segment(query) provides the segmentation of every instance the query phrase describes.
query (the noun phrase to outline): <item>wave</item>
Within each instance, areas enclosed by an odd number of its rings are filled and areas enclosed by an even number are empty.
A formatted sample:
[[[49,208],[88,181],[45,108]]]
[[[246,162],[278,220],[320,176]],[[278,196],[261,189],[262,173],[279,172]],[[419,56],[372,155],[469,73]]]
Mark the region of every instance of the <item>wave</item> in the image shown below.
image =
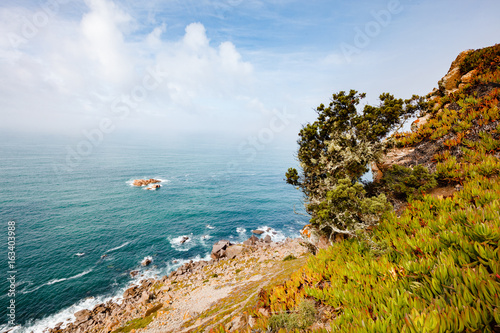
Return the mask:
[[[264,238],[268,235],[270,236],[272,241],[275,242],[279,242],[283,241],[287,238],[286,237],[283,233],[283,232],[267,226],[263,226],[256,229],[257,230],[263,231],[263,232],[260,237],[260,238]]]
[[[114,251],[122,248],[128,245],[131,242],[126,242],[121,245],[111,249],[107,250],[105,253],[113,252]]]
[[[153,261],[153,257],[151,256],[148,256],[144,257],[141,261],[141,265],[143,266],[147,266]],[[143,263],[146,263],[149,262],[147,265],[143,265]]]
[[[75,255],[79,257],[83,256],[86,254],[84,253],[76,253]]]
[[[13,330],[12,333],[31,333],[29,332],[39,333],[46,332],[46,328],[50,327],[50,328],[54,327],[58,323],[63,322],[62,328],[64,328],[68,323],[72,322],[76,319],[74,315],[78,311],[86,309],[91,310],[97,305],[115,299],[115,297],[108,296],[108,297],[101,296],[99,297],[90,297],[82,300],[48,317],[32,321],[30,321],[23,326],[25,327],[20,327]]]
[[[236,228],[237,233],[243,234],[246,233],[246,229],[239,227]]]
[[[172,248],[176,249],[175,250],[183,252],[188,251],[195,246],[194,242],[192,241],[193,237],[193,234],[188,235],[190,236],[184,235],[174,238],[168,238]]]
[[[211,259],[210,253],[207,253],[203,258],[199,255],[198,255],[190,259],[172,259],[167,265],[167,270],[166,268],[167,273],[168,273],[175,270],[183,265],[192,261],[193,262],[206,261],[210,261]]]
[[[24,294],[28,294],[33,292],[45,286],[47,286],[62,282],[68,280],[70,280],[78,278],[88,274],[89,273],[93,271],[93,269],[90,269],[83,272],[73,276],[66,278],[55,279],[51,280],[48,282],[32,289],[30,290],[21,290],[21,293]]]
[[[76,319],[74,315],[75,313],[84,309],[92,310],[97,305],[111,301],[121,304],[123,300],[122,296],[125,290],[133,286],[140,285],[142,280],[152,278],[157,278],[166,275],[175,270],[179,267],[191,261],[195,262],[202,261],[211,261],[210,252],[203,257],[198,255],[190,259],[172,259],[163,269],[153,268],[143,271],[124,286],[120,288],[112,295],[103,295],[95,297],[90,297],[82,300],[56,313],[45,318],[27,322],[24,326],[15,328],[10,332],[15,333],[42,333],[48,328],[52,328],[58,323],[63,322],[62,329],[69,323]],[[64,280],[73,279],[88,274],[89,270]],[[55,283],[56,280],[51,280]]]
[[[207,227],[205,228],[211,229],[211,230],[216,228],[212,226],[209,224],[205,226]]]

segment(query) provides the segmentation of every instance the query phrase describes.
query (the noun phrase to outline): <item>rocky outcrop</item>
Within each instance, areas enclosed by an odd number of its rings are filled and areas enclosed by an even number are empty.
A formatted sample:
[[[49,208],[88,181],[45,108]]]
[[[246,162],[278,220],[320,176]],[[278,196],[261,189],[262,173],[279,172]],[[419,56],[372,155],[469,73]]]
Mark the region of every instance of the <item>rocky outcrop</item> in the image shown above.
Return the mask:
[[[456,59],[452,63],[448,72],[438,83],[441,89],[444,89],[445,94],[450,94],[456,92],[459,88],[459,83],[463,82],[460,67],[466,57],[470,53],[474,50],[467,50],[460,53]],[[467,72],[464,76],[468,75]],[[470,79],[469,77],[465,80]]]
[[[320,249],[325,249],[331,246],[331,241],[325,235],[321,235],[311,224],[307,224],[309,225],[304,226],[300,233],[303,239],[307,242],[306,244],[309,248],[312,253],[316,253]],[[343,237],[339,233],[338,237]]]
[[[152,179],[137,179],[133,181],[132,185],[137,186],[146,186],[150,184],[154,184],[162,182],[160,181],[162,180]]]
[[[286,256],[301,257],[306,251],[299,240],[288,239],[281,243],[266,243],[258,238],[253,247],[240,244],[231,244],[227,241],[218,242],[217,250],[225,249],[227,257],[209,261],[189,261],[161,279],[147,279],[127,289],[119,302],[111,301],[97,305],[91,310],[81,310],[75,314],[75,320],[64,327],[64,323],[58,323],[54,328],[46,330],[50,333],[64,333],[111,332],[127,326],[135,319],[151,318],[152,322],[147,327],[139,331],[146,333],[160,332],[201,331],[210,331],[210,329],[194,329],[214,319],[216,314],[205,317],[201,313],[209,310],[232,292],[236,294],[249,291],[249,285],[255,285],[255,294],[279,272],[279,268]],[[234,311],[228,321],[228,331],[233,331],[239,328],[254,326],[256,318],[243,315],[239,307],[234,307]],[[264,272],[269,275],[269,280],[262,281]],[[300,261],[301,266],[305,261]],[[228,302],[233,306],[238,305]]]
[[[231,242],[224,240],[222,240],[213,245],[213,246],[211,254],[211,258],[215,260],[225,257],[226,253],[226,249],[232,244]]]
[[[251,246],[256,245],[259,240],[259,238],[254,235],[253,234],[250,238],[243,242],[243,244],[247,246]]]
[[[254,234],[260,235],[264,233],[264,231],[260,230],[256,229],[258,230],[252,230],[251,232]]]
[[[428,114],[424,116],[416,119],[411,125],[411,130],[414,132],[418,130],[418,128],[419,128],[426,124],[431,117],[431,114]]]
[[[148,190],[156,190],[161,188],[161,185],[159,184],[154,184],[146,188]]]
[[[240,255],[244,250],[244,247],[241,245],[232,245],[234,246],[229,246],[226,251],[226,257],[229,259],[233,259]]]

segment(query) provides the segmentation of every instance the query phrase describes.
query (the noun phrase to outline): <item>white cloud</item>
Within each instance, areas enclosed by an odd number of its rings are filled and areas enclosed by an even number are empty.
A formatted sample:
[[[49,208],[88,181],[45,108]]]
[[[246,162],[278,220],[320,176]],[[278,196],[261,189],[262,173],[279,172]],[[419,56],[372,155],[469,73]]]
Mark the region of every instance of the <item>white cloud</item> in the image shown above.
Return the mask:
[[[227,118],[227,113],[237,110],[238,97],[248,91],[253,79],[252,65],[244,60],[231,41],[212,46],[202,23],[192,23],[187,26],[183,37],[176,40],[168,39],[168,31],[165,24],[152,27],[149,33],[139,34],[134,30],[138,25],[134,18],[111,1],[103,0],[87,0],[88,11],[79,19],[68,20],[60,16],[52,16],[48,24],[39,28],[36,34],[15,47],[5,40],[0,40],[0,70],[3,74],[0,80],[1,123],[4,128],[23,128],[34,131],[78,133],[82,129],[90,127],[103,117],[113,115],[110,111],[113,101],[124,96],[130,95],[134,88],[140,86],[149,69],[156,68],[163,73],[161,86],[147,92],[146,98],[130,113],[129,122],[124,122],[124,127],[144,127],[164,125],[179,129],[177,122],[199,122],[200,126],[215,125],[220,120]],[[5,20],[0,25],[0,34],[13,33],[22,36],[22,26],[15,25],[13,20]],[[24,9],[3,8],[0,13],[1,18],[11,16],[15,13],[29,19],[37,12]]]
[[[81,21],[81,32],[83,39],[83,46],[90,59],[97,61],[100,65],[97,69],[104,74],[107,79],[113,82],[122,82],[130,77],[130,73],[133,65],[128,57],[128,51],[123,39],[123,35],[121,27],[126,27],[133,19],[117,7],[114,3],[101,0],[89,0],[85,2],[89,5],[90,12],[84,15]]]

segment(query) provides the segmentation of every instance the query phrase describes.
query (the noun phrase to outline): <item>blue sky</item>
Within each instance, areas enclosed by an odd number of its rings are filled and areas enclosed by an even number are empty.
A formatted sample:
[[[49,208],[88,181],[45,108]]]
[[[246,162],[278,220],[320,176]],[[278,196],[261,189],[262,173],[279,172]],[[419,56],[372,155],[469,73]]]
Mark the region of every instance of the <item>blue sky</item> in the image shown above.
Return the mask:
[[[491,0],[428,1],[421,0],[330,1],[192,0],[115,1],[107,0],[49,0],[45,1],[4,0],[0,6],[0,130],[5,133],[23,135],[46,134],[85,139],[85,134],[108,127],[105,136],[209,137],[237,138],[243,140],[272,130],[272,141],[294,142],[301,125],[316,118],[313,110],[318,104],[327,102],[332,93],[353,88],[368,93],[367,103],[376,103],[379,94],[387,91],[404,98],[429,92],[446,73],[452,60],[463,50],[488,46],[499,42],[500,21],[497,17],[500,2]]]

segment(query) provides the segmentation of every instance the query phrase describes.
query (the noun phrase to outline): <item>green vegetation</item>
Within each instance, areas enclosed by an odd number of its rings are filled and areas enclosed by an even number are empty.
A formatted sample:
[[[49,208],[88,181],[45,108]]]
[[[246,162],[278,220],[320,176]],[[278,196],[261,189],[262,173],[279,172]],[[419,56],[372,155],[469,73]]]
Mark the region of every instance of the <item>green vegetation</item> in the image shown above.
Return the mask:
[[[349,93],[342,91],[334,95],[328,107],[322,104],[317,108],[318,118],[314,123],[305,125],[299,134],[299,146],[298,157],[302,170],[301,176],[296,169],[290,168],[286,174],[287,182],[298,187],[306,194],[308,202],[305,207],[312,217],[311,222],[320,231],[330,237],[338,233],[353,236],[356,231],[365,229],[374,224],[389,207],[385,195],[367,197],[362,185],[357,182],[368,169],[368,164],[373,161],[378,161],[390,145],[390,141],[381,141],[388,133],[398,127],[409,117],[427,106],[422,98],[415,96],[408,100],[397,99],[387,93],[380,95],[380,107],[366,105],[360,114],[356,108],[365,96],[352,89]]]
[[[495,66],[497,66],[500,61],[499,56],[500,44],[496,44],[498,45],[477,50],[468,55],[460,66],[460,71],[462,75],[467,73],[472,70],[475,69],[482,72],[488,71],[492,71],[496,70]]]
[[[288,261],[298,259],[292,254],[288,255],[283,258],[283,261]]]
[[[127,322],[126,326],[122,327],[119,328],[111,332],[114,333],[127,333],[137,329],[144,328],[148,326],[152,321],[157,313],[162,307],[164,305],[160,304],[157,305],[150,309],[145,313],[144,317],[138,318]]]
[[[287,181],[303,190],[308,199],[307,208],[312,217],[312,224],[319,230],[330,223],[332,233],[346,233],[350,236],[309,258],[307,264],[295,272],[283,283],[264,288],[260,294],[256,308],[263,308],[275,315],[260,317],[253,329],[274,332],[297,331],[295,315],[299,304],[307,300],[323,313],[314,317],[319,326],[316,332],[324,332],[326,327],[335,332],[500,332],[500,326],[500,72],[500,45],[468,53],[460,67],[463,74],[475,69],[470,80],[451,95],[434,97],[432,118],[414,132],[395,135],[383,144],[380,140],[404,118],[418,109],[425,108],[426,103],[417,97],[409,101],[396,100],[391,95],[381,95],[381,107],[365,107],[362,114],[358,114],[355,107],[365,95],[353,91],[334,95],[329,107],[319,106],[317,121],[304,127],[300,133],[298,157],[303,171],[301,175],[292,168],[287,173]],[[356,181],[365,170],[368,162],[377,160],[392,142],[401,147],[416,147],[430,142],[439,148],[432,158],[433,172],[419,164],[411,168],[394,166],[385,172],[382,184],[374,190]],[[385,200],[377,190],[389,192],[408,203],[400,216],[387,208]],[[427,193],[430,188],[460,184],[461,190],[446,198],[432,196]],[[301,331],[311,330],[309,323]]]
[[[289,331],[294,330],[303,330],[307,328],[313,324],[315,320],[316,313],[316,309],[313,302],[309,300],[305,300],[300,302],[295,311],[289,313],[287,312],[281,312],[270,317],[269,322],[269,328],[274,331],[284,328]]]
[[[425,192],[437,186],[437,183],[435,175],[430,173],[426,167],[417,164],[413,169],[398,165],[393,165],[384,174],[383,181],[387,186],[388,190],[395,196],[407,200],[418,199],[422,199]]]

